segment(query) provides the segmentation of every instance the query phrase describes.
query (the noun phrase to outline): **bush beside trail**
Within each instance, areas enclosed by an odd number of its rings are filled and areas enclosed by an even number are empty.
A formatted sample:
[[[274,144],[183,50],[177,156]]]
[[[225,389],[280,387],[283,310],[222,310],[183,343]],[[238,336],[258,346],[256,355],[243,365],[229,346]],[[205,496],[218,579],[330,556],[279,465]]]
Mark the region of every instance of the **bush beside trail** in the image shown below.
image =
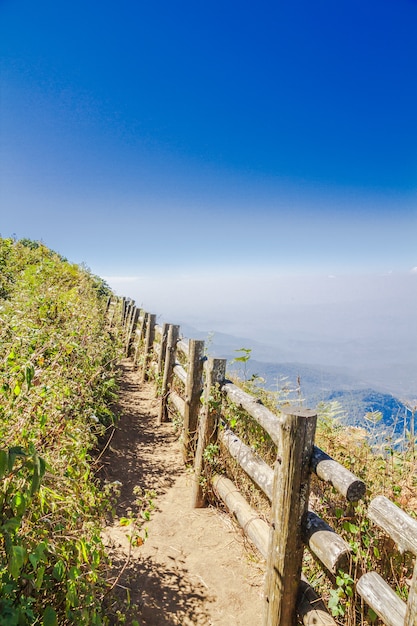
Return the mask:
[[[106,624],[106,619],[102,614],[102,601],[106,591],[106,557],[100,535],[102,516],[109,506],[109,499],[95,478],[93,453],[99,438],[114,421],[109,405],[115,396],[115,365],[118,359],[118,344],[106,328],[105,310],[109,290],[105,283],[84,268],[69,262],[43,245],[30,240],[0,239],[0,603],[0,625],[41,624],[52,626],[56,624]]]

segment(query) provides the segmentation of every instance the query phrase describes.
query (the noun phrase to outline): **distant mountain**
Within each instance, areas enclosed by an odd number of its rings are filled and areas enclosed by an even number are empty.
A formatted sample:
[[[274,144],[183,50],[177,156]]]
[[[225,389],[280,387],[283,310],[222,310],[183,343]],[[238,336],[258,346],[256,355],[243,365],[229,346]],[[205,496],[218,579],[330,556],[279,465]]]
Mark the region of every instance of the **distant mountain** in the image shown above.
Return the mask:
[[[229,370],[241,377],[250,378],[255,375],[262,378],[267,389],[276,391],[285,387],[293,389],[291,397],[295,400],[301,397],[305,406],[315,408],[318,404],[337,401],[342,411],[341,423],[351,426],[360,427],[368,431],[372,440],[381,442],[383,440],[390,444],[400,439],[405,440],[410,429],[411,411],[401,400],[387,392],[370,388],[368,384],[353,377],[340,368],[331,369],[297,363],[265,363],[249,359],[247,363],[230,363]]]
[[[334,391],[328,396],[328,401],[337,400],[348,414],[343,423],[364,428],[379,439],[383,436],[387,441],[406,440],[409,432],[414,428],[411,423],[412,412],[402,401],[390,394],[377,391],[373,389],[364,389],[366,390]]]
[[[265,345],[251,340],[223,333],[210,333],[198,331],[194,328],[184,325],[185,335],[205,339],[208,352],[213,356],[228,359],[228,372],[247,379],[255,375],[264,379],[264,387],[275,392],[285,387],[293,390],[289,395],[289,399],[302,400],[305,407],[314,408],[321,402],[339,402],[343,416],[340,421],[346,425],[361,427],[370,432],[370,438],[374,441],[383,439],[390,443],[399,439],[405,440],[410,429],[411,412],[403,401],[383,387],[376,389],[367,381],[353,375],[347,367],[328,367],[318,364],[308,364],[290,361],[289,354],[283,351],[279,353],[276,349],[269,350]],[[237,357],[243,355],[238,350],[243,347],[250,348],[250,357],[246,363],[232,361]],[[252,355],[262,355],[260,359],[252,358]],[[267,361],[268,356],[274,360]]]

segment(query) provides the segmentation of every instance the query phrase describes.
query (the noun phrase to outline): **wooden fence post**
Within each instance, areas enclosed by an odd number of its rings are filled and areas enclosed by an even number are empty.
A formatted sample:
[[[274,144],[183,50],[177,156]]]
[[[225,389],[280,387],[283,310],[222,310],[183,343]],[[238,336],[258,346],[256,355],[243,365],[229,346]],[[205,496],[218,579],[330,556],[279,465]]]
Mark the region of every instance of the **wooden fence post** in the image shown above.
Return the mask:
[[[110,298],[110,302],[107,313],[108,313],[109,319],[108,324],[110,329],[111,328],[112,328],[116,313],[118,305],[118,299],[116,296],[114,300],[112,297],[111,297]]]
[[[187,375],[185,393],[185,402],[183,424],[183,439],[182,443],[183,449],[183,457],[185,462],[189,461],[194,457],[197,437],[197,432],[198,416],[201,404],[202,380],[204,361],[204,341],[200,340],[189,340],[189,347]]]
[[[176,350],[176,346],[179,336],[179,325],[169,325],[168,332],[164,370],[161,392],[161,396],[157,423],[159,426],[162,422],[167,421],[167,403],[169,391],[173,376],[173,369],[175,364]]]
[[[204,463],[204,451],[209,443],[214,443],[217,439],[217,433],[218,421],[221,411],[221,398],[213,398],[213,394],[216,384],[220,385],[224,382],[226,369],[226,359],[220,359],[210,358],[206,361],[203,401],[203,408],[200,417],[198,432],[198,437],[197,448],[195,457],[192,499],[192,506],[195,508],[200,508],[204,506],[205,502],[204,492],[201,483],[201,479]]]
[[[147,313],[143,309],[139,309],[139,315],[138,322],[134,338],[132,343],[134,348],[133,357],[133,362],[136,367],[139,359],[139,353],[142,348],[142,343],[144,335],[146,331],[146,327]]]
[[[169,326],[170,324],[164,323],[162,327],[161,340],[160,351],[159,351],[157,367],[157,375],[159,380],[163,376],[166,351]]]
[[[126,317],[128,307],[130,303],[130,301],[128,298],[124,297],[123,296],[122,303],[122,325],[124,325]]]
[[[147,381],[149,377],[148,374],[148,366],[151,356],[151,351],[153,346],[155,334],[156,314],[152,314],[148,313],[148,317],[146,327],[146,332],[143,351],[144,351],[143,363],[142,376],[142,382]]]
[[[317,416],[313,411],[288,409],[281,412],[285,414],[281,432],[280,442],[277,446],[277,459],[275,464],[272,501],[271,520],[265,588],[266,606],[264,626],[292,626],[296,624],[296,604],[301,572],[303,550],[302,531],[302,524],[307,515],[310,478],[310,462],[313,448]]]
[[[127,332],[126,343],[126,356],[130,356],[131,351],[138,320],[140,312],[139,308],[133,307],[132,313]]]

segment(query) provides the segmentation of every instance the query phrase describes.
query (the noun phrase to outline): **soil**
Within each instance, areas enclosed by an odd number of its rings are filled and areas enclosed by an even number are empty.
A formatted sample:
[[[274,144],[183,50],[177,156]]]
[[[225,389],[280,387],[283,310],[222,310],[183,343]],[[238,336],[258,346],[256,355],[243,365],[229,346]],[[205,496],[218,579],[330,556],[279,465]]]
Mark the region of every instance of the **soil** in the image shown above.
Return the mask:
[[[116,430],[101,459],[105,479],[109,482],[120,482],[120,492],[115,509],[115,514],[102,533],[112,559],[113,570],[110,574],[119,602],[109,607],[109,618],[112,624],[123,623],[144,626],[198,625],[205,626],[255,626],[262,621],[264,564],[248,545],[234,521],[222,509],[211,507],[196,509],[191,508],[191,474],[183,465],[178,437],[171,421],[157,427],[157,414],[158,404],[153,383],[141,383],[129,359],[121,363],[121,389],[118,409],[121,416]],[[143,522],[141,511],[145,514],[149,498],[145,497],[138,503],[138,489],[143,494],[148,490],[154,491],[153,506],[149,521]],[[135,521],[125,526],[130,518]],[[126,616],[126,620],[119,614],[117,610]]]

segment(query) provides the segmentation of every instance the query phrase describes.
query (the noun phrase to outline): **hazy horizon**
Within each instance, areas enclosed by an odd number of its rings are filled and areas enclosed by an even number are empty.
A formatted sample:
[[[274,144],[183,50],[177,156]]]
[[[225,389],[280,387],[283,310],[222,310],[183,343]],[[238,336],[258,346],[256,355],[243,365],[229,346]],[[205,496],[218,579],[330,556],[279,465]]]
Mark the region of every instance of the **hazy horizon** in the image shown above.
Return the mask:
[[[149,312],[155,313],[159,322],[177,323],[207,335],[223,333],[247,341],[244,347],[252,348],[252,357],[257,360],[275,362],[296,362],[332,368],[344,368],[354,376],[411,399],[417,397],[417,323],[414,316],[417,308],[416,272],[404,274],[323,276],[277,275],[239,275],[195,276],[104,277],[118,294],[130,297]]]

